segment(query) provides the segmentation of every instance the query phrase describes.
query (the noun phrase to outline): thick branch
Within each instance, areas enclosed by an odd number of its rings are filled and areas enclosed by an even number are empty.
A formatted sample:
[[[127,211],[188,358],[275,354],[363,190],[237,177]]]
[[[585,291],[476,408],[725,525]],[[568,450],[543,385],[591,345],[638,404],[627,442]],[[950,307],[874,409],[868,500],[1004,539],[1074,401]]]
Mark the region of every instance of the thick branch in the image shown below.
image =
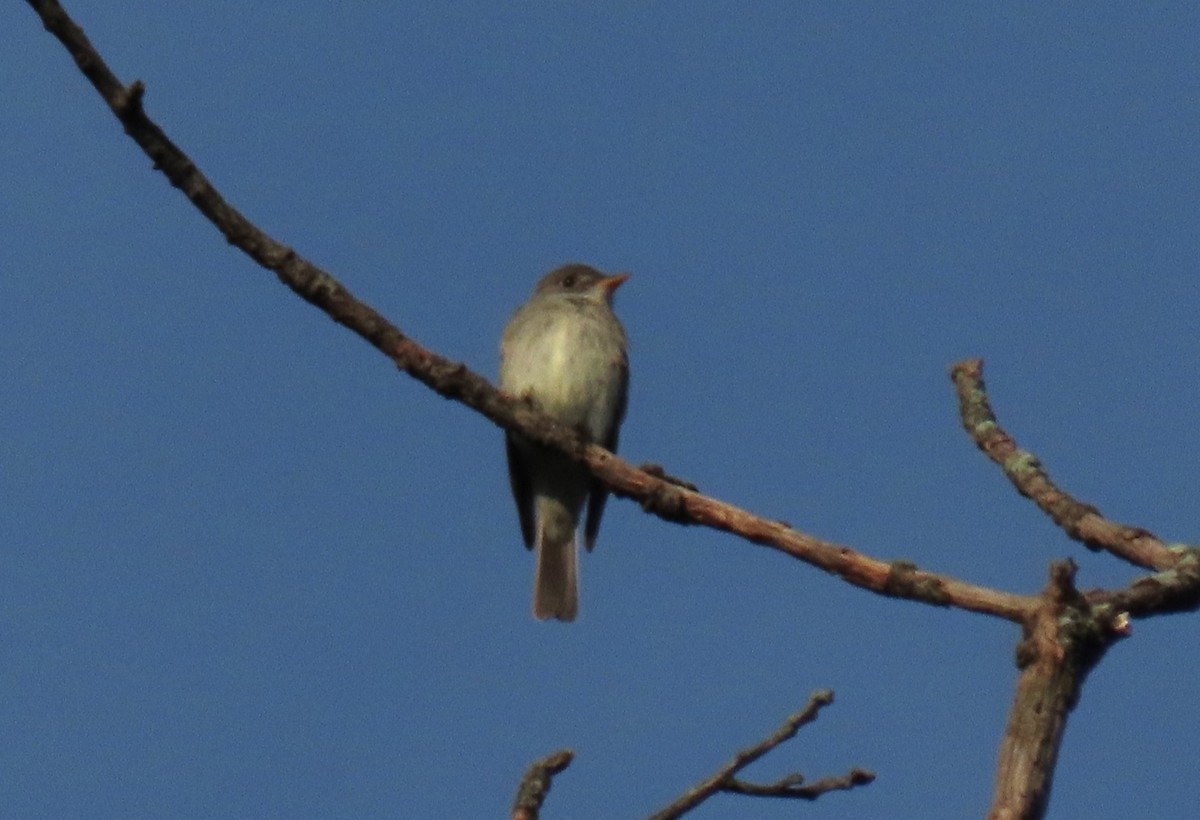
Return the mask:
[[[1180,557],[1149,531],[1107,520],[1094,506],[1076,500],[1053,483],[1035,455],[1018,447],[1013,439],[998,423],[990,405],[982,376],[983,360],[978,358],[960,361],[952,366],[950,374],[958,393],[963,426],[979,448],[994,462],[999,465],[1020,494],[1034,501],[1068,536],[1093,550],[1105,550],[1135,565],[1163,571],[1176,565]]]
[[[834,694],[826,689],[813,693],[804,709],[790,716],[778,730],[754,746],[738,752],[731,761],[707,779],[690,789],[670,804],[652,815],[648,820],[673,820],[684,815],[719,792],[727,792],[747,795],[812,800],[825,793],[836,790],[846,790],[873,782],[875,774],[857,768],[840,777],[825,778],[813,784],[803,785],[804,777],[793,773],[771,784],[755,784],[736,779],[736,774],[781,744],[794,737],[801,727],[815,720],[821,708],[832,703]]]
[[[54,0],[28,0],[47,28],[64,45],[131,136],[160,169],[222,233],[227,240],[269,270],[297,294],[373,345],[399,368],[443,396],[469,406],[503,428],[520,431],[529,438],[558,449],[586,466],[618,495],[635,499],[648,511],[666,520],[723,530],[780,551],[876,593],[1000,616],[1020,623],[1032,611],[1037,599],[998,591],[919,570],[912,563],[882,561],[799,532],[783,523],[760,517],[637,468],[597,446],[586,443],[577,432],[524,404],[505,396],[463,365],[438,355],[417,344],[323,270],[265,234],[225,201],[198,168],[146,115],[142,107],[143,87],[139,81],[127,88],[114,75],[80,29]]]
[[[1042,594],[1042,604],[1026,627],[1026,636],[1018,648],[1017,661],[1020,671],[1017,691],[999,753],[995,794],[989,817],[993,820],[1030,820],[1043,817],[1047,804],[1067,716],[1077,701],[1085,677],[1113,642],[1126,634],[1124,615],[1094,610],[1074,586],[1075,564],[1069,561],[1052,563],[1049,583]]]
[[[519,785],[511,814],[511,820],[538,820],[541,808],[550,790],[553,776],[565,770],[573,759],[573,752],[565,749],[550,754],[534,762],[525,773]]]

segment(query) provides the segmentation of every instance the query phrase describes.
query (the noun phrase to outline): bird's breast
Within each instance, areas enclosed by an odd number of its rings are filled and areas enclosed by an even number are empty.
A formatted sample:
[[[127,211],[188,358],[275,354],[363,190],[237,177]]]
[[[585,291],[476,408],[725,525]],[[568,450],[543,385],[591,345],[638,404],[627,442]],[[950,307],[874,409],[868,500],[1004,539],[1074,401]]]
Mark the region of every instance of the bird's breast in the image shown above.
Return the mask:
[[[610,312],[563,310],[545,312],[538,316],[517,316],[505,335],[500,385],[508,392],[522,396],[530,396],[544,410],[568,424],[594,427],[597,413],[607,417],[618,401],[623,357],[624,333]]]

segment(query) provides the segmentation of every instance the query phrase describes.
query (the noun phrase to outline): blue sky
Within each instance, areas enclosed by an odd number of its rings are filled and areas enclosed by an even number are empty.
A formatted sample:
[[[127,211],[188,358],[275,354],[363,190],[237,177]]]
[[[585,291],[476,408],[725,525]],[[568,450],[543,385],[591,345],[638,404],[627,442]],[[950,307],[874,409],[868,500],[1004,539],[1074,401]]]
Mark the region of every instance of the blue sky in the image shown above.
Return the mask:
[[[1000,421],[1075,495],[1171,541],[1196,539],[1196,317],[1200,302],[1200,8],[1190,4],[713,4],[288,4],[77,3],[68,6],[121,78],[147,83],[146,109],[247,216],[334,275],[419,341],[494,378],[500,329],[543,271],[570,259],[634,273],[616,301],[632,343],[631,401],[620,444],[631,461],[660,463],[715,495],[872,554],[1020,592],[1041,588],[1050,559],[1074,556],[1081,588],[1125,584],[1135,573],[1070,542],[1014,491],[961,433],[946,367],[959,358],[981,355]],[[767,780],[797,769],[814,778],[862,765],[879,773],[873,786],[803,806],[718,797],[693,817],[956,818],[983,814],[1015,677],[1011,624],[870,596],[785,557],[717,533],[673,526],[611,501],[596,552],[583,558],[580,619],[570,626],[534,622],[529,613],[532,561],[520,544],[498,429],[410,380],[238,254],[156,173],[28,8],[12,3],[0,15],[6,117],[0,125],[0,277],[0,506],[0,812],[7,817],[481,817],[502,815],[528,762],[565,745],[578,757],[554,783],[546,818],[642,817],[772,730],[816,688],[835,689],[837,703],[748,774]],[[1142,621],[1093,674],[1067,729],[1050,818],[1191,817],[1200,798],[1195,617]]]

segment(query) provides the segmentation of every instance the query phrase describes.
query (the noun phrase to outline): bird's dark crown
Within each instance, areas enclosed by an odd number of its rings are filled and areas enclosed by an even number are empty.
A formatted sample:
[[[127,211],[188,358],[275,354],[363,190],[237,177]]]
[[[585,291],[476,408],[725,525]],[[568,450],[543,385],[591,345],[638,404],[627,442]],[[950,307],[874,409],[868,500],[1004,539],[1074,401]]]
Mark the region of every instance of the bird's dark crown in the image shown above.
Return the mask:
[[[553,270],[544,276],[537,284],[534,293],[555,292],[580,292],[585,291],[602,279],[606,278],[604,274],[592,267],[581,263],[568,263]]]

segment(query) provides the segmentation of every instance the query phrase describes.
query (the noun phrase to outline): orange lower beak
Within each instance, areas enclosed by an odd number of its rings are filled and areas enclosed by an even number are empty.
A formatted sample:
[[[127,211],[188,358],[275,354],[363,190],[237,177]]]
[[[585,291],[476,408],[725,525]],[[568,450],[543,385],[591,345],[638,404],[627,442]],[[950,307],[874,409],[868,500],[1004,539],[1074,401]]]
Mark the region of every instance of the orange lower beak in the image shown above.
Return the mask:
[[[596,284],[605,294],[606,298],[611,299],[614,293],[618,287],[630,278],[631,274],[627,273],[620,273],[600,280]]]

